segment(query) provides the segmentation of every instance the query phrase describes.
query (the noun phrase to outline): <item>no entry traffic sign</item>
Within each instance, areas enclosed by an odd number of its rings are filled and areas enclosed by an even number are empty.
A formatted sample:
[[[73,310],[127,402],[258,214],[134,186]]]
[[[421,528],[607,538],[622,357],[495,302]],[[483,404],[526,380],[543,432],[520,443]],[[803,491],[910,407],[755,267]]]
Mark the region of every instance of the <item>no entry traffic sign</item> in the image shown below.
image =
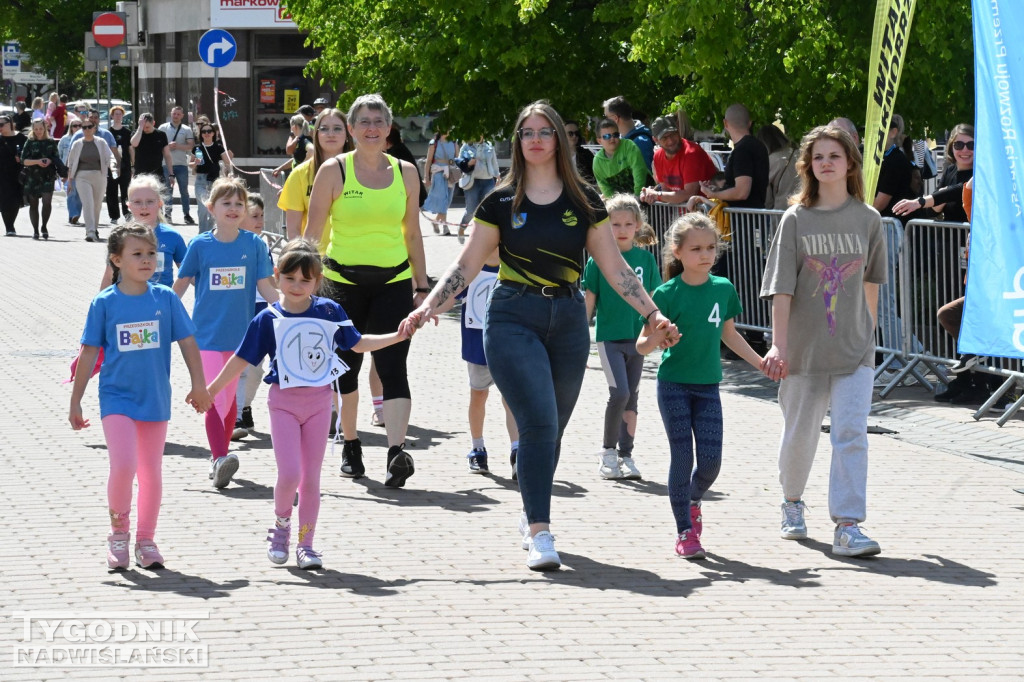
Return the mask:
[[[124,20],[117,13],[109,12],[101,14],[94,19],[92,26],[92,35],[97,45],[107,48],[117,47],[125,42],[126,34],[126,25]]]

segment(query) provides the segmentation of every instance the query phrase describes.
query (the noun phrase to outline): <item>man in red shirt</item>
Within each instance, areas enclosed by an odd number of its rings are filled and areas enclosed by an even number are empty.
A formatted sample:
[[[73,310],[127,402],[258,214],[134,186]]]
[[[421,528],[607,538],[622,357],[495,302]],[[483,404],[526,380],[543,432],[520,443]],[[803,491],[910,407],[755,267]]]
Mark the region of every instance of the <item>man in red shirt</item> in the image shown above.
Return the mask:
[[[680,137],[675,115],[658,117],[652,124],[652,133],[659,146],[655,149],[653,163],[654,176],[658,186],[654,188],[645,188],[640,197],[642,201],[649,203],[660,202],[676,204],[686,203],[692,195],[701,194],[700,182],[709,180],[719,171],[710,157],[698,144]]]

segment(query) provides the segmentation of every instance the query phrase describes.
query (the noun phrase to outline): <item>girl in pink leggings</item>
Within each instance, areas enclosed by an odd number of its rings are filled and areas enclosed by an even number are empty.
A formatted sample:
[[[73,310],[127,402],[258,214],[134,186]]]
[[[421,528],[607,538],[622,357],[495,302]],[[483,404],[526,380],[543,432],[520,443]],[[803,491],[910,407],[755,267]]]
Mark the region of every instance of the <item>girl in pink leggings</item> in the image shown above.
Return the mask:
[[[271,385],[268,397],[271,433],[279,473],[274,495],[276,521],[268,536],[268,557],[274,564],[284,564],[288,555],[294,493],[299,492],[299,529],[296,553],[297,567],[304,569],[322,568],[321,555],[312,549],[320,502],[320,476],[328,435],[332,406],[331,383],[348,369],[337,356],[336,349],[370,352],[403,341],[410,334],[399,332],[383,335],[362,335],[355,329],[344,310],[332,300],[315,296],[322,282],[322,268],[319,254],[312,243],[300,239],[292,241],[284,250],[275,269],[281,292],[280,302],[271,304],[251,321],[238,348],[208,388],[213,397],[228,389],[246,366],[260,364],[265,356],[271,356],[270,369],[264,381]]]
[[[241,179],[224,177],[214,181],[206,204],[215,221],[216,230],[199,234],[189,245],[173,289],[181,298],[192,283],[196,288],[193,318],[196,327],[196,338],[201,354],[204,373],[209,377],[216,376],[232,356],[255,312],[255,294],[257,290],[270,302],[279,300],[273,281],[273,267],[267,246],[258,235],[238,229],[247,215],[247,190]],[[210,478],[217,489],[226,487],[239,466],[237,455],[227,453],[236,418],[237,374],[206,416],[206,429],[211,452]]]
[[[73,384],[69,420],[75,431],[91,426],[82,413],[81,400],[100,349],[105,352],[99,385],[101,421],[111,463],[107,489],[111,531],[108,537],[107,567],[121,570],[129,566],[130,515],[133,481],[138,473],[139,489],[135,558],[142,568],[162,568],[164,560],[154,540],[162,492],[161,471],[164,446],[171,405],[170,366],[170,345],[177,340],[191,377],[192,389],[185,400],[200,412],[207,411],[211,402],[205,383],[194,327],[179,299],[165,286],[148,282],[157,266],[157,240],[150,227],[134,222],[115,228],[108,237],[108,255],[115,283],[101,291],[91,303],[81,341],[82,349]]]

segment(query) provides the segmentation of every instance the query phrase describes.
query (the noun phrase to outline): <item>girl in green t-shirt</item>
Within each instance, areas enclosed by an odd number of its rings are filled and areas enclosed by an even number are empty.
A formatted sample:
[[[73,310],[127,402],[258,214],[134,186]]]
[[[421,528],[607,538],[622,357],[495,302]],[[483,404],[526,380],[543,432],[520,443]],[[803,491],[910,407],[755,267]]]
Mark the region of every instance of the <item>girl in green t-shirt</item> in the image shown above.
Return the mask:
[[[665,283],[658,287],[652,296],[659,309],[679,328],[681,339],[677,345],[664,351],[658,374],[657,396],[670,447],[669,497],[677,528],[676,553],[685,559],[703,559],[705,554],[700,542],[702,527],[701,498],[717,478],[721,465],[723,430],[719,386],[722,376],[720,346],[722,342],[759,371],[763,360],[737,331],[733,319],[743,311],[735,288],[728,279],[711,275],[710,270],[725,247],[715,224],[707,215],[691,212],[675,220],[667,235],[664,256]],[[646,325],[635,344],[639,353],[648,354],[662,342],[663,332]],[[696,469],[694,465],[694,441],[696,445]]]
[[[609,385],[609,397],[605,412],[603,443],[599,473],[605,479],[640,479],[641,475],[633,459],[633,444],[637,421],[638,389],[643,366],[643,356],[636,351],[635,342],[642,326],[631,306],[626,303],[601,273],[592,257],[586,265],[582,279],[588,320],[596,314],[596,339],[602,366]],[[606,207],[615,241],[625,261],[636,274],[645,291],[652,292],[661,282],[654,255],[642,247],[657,244],[657,239],[653,229],[645,220],[638,201],[633,195],[619,193],[607,200]]]

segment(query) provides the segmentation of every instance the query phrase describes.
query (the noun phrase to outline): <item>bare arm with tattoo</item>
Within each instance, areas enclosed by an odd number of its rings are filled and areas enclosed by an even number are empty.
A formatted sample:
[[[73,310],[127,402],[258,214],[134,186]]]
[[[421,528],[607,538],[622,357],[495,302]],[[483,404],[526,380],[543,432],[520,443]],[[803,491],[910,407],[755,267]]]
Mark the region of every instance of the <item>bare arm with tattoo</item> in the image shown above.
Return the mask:
[[[624,300],[640,314],[645,316],[652,329],[662,328],[663,324],[667,330],[665,347],[673,345],[679,340],[679,332],[675,325],[662,315],[642,285],[633,269],[625,262],[612,236],[609,224],[606,222],[589,230],[586,245],[587,249],[605,278]]]
[[[499,231],[491,226],[475,223],[466,244],[456,260],[446,271],[437,284],[420,306],[407,316],[407,322],[418,328],[431,319],[437,324],[437,315],[451,307],[455,296],[463,290],[479,273],[483,265],[499,244]]]

